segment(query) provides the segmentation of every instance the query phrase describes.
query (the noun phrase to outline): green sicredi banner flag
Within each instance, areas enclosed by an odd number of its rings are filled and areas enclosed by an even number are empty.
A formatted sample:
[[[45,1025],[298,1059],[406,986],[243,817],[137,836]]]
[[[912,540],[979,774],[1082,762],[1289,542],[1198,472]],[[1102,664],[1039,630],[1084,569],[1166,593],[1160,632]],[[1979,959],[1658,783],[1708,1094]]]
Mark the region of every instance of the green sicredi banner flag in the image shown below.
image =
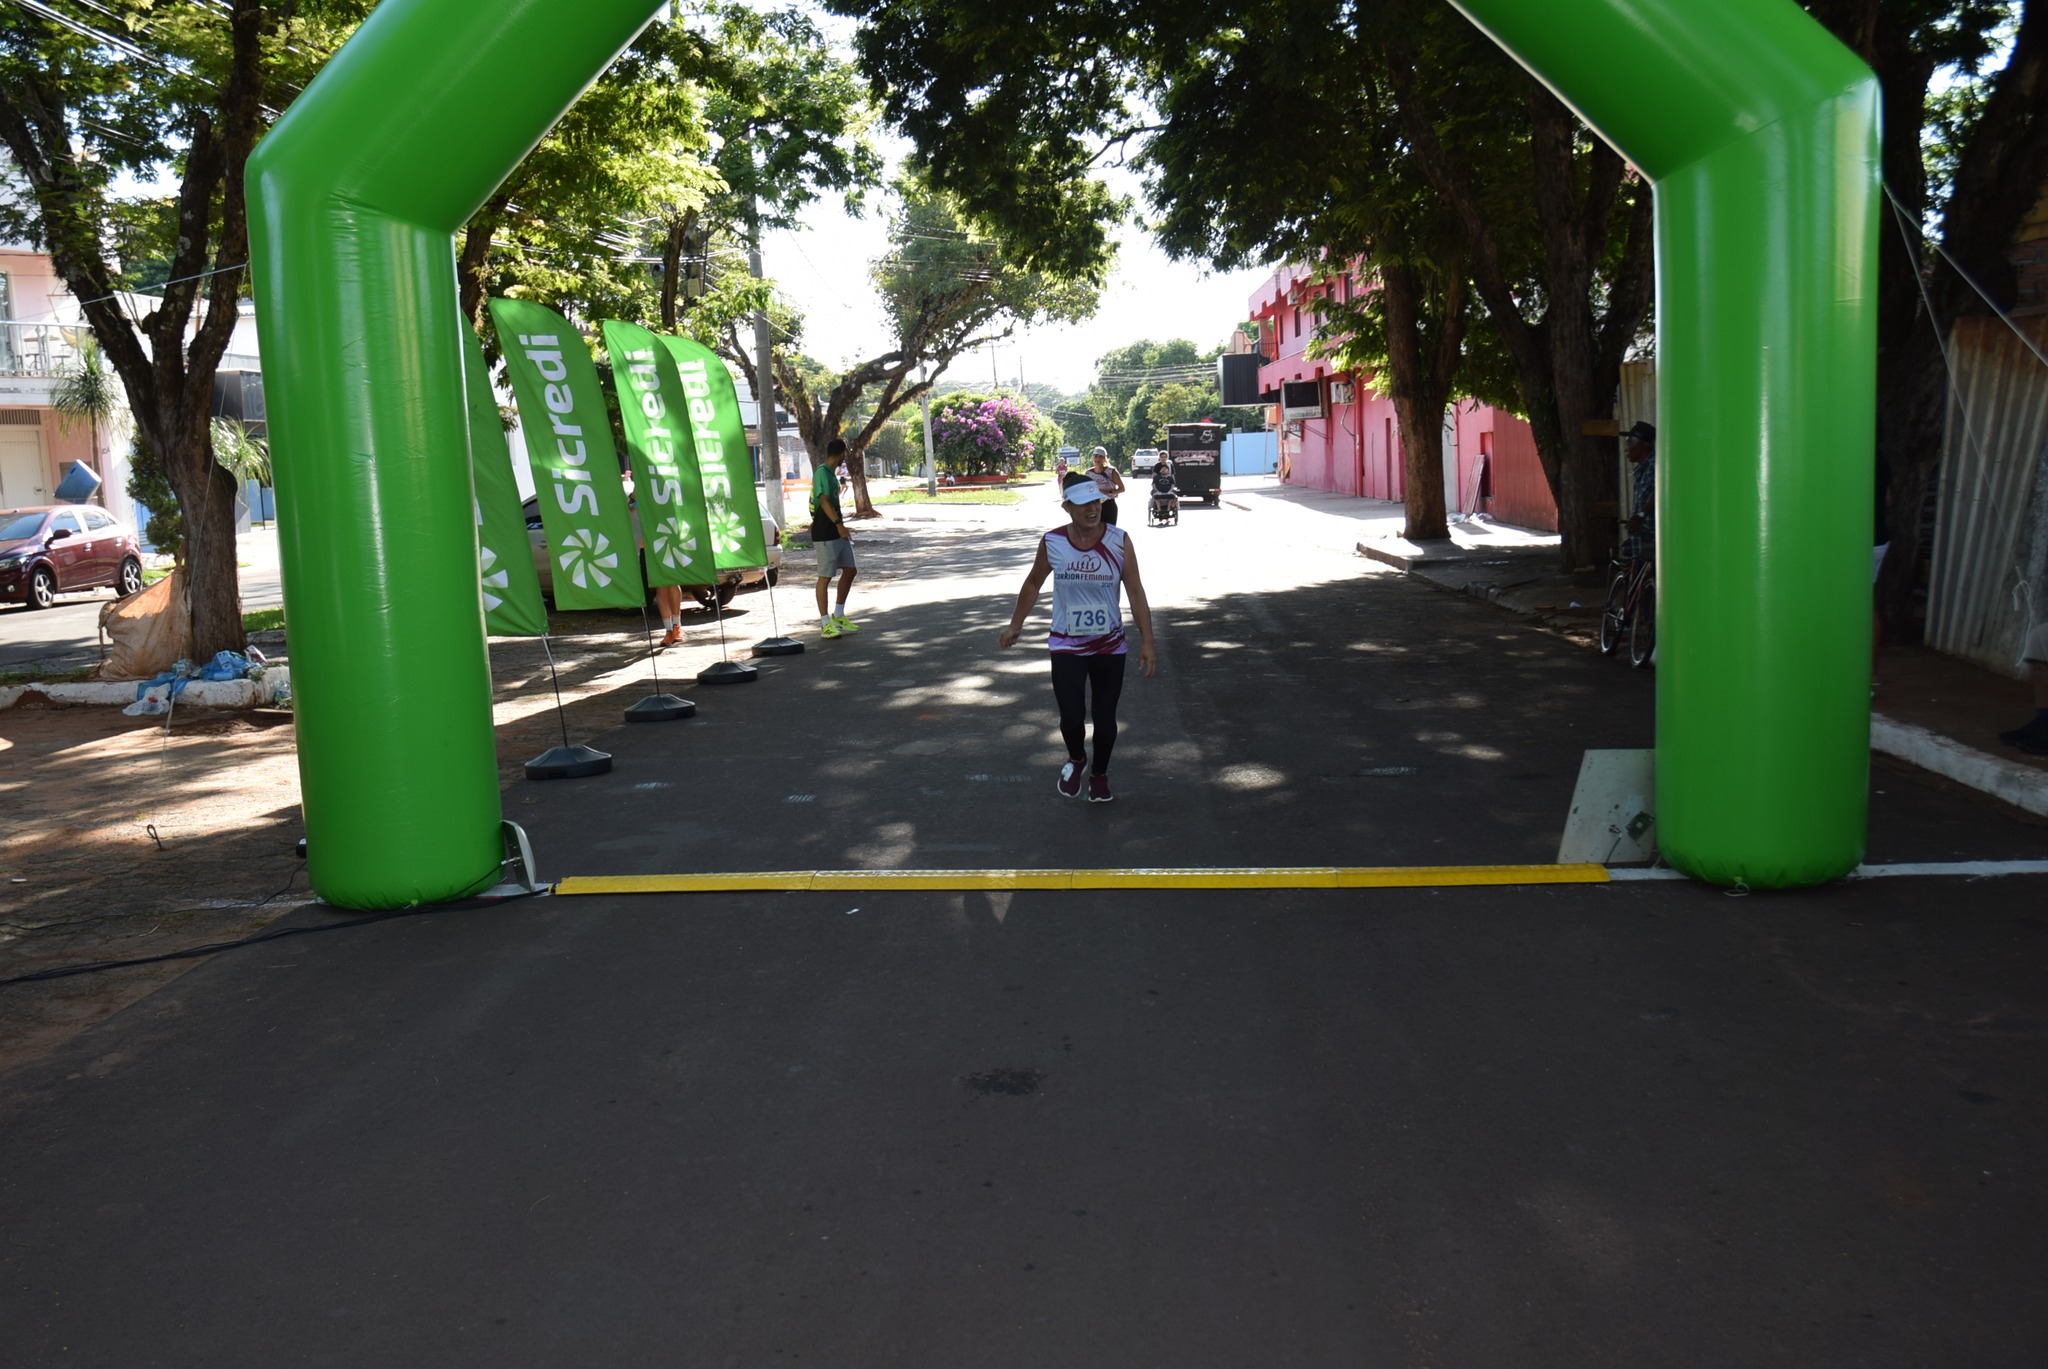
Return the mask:
[[[707,538],[705,496],[687,432],[686,400],[673,363],[650,330],[623,321],[605,320],[601,328],[612,366],[629,456],[634,471],[638,510],[646,541],[647,576],[651,584],[708,587],[717,583],[717,570]]]
[[[724,363],[707,347],[692,339],[666,335],[660,339],[673,359],[687,401],[693,446],[707,504],[714,555],[719,569],[759,567],[768,564],[766,541],[736,388]]]
[[[473,328],[463,326],[464,372],[470,423],[470,453],[480,547],[480,569],[487,628],[492,635],[535,636],[547,634],[548,624],[528,539],[526,525],[510,453],[484,356]]]
[[[645,597],[634,526],[622,483],[605,402],[595,367],[581,336],[556,312],[524,300],[494,299],[489,302],[522,421],[548,545],[552,593],[557,606],[566,610],[641,607]]]

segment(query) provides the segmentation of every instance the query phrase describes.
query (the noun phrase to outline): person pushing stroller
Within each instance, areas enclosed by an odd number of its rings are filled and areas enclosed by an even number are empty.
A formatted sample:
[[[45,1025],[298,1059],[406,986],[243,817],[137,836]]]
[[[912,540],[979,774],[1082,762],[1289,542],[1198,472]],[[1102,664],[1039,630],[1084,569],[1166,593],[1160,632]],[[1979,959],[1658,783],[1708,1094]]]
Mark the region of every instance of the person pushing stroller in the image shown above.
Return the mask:
[[[1149,522],[1154,526],[1177,522],[1179,509],[1178,491],[1174,481],[1170,459],[1162,455],[1153,473],[1149,513]]]

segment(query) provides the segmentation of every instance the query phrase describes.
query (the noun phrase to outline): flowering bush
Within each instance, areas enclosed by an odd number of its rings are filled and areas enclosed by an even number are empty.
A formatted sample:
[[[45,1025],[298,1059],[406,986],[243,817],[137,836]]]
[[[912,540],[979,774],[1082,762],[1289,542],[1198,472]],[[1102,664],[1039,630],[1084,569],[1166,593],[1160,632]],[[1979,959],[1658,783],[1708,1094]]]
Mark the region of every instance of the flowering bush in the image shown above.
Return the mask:
[[[932,430],[935,458],[941,470],[954,475],[1000,474],[1034,465],[1045,427],[1035,406],[1014,396],[978,397],[962,395],[960,403],[933,405]]]

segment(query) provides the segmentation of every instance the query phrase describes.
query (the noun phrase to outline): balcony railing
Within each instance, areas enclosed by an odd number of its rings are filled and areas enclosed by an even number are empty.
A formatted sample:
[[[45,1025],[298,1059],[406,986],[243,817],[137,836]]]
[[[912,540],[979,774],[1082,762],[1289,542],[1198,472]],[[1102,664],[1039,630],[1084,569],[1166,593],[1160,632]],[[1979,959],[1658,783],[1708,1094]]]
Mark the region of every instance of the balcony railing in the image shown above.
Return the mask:
[[[70,338],[84,331],[79,328],[51,323],[0,320],[0,376],[55,378],[65,374],[77,364],[79,353]]]

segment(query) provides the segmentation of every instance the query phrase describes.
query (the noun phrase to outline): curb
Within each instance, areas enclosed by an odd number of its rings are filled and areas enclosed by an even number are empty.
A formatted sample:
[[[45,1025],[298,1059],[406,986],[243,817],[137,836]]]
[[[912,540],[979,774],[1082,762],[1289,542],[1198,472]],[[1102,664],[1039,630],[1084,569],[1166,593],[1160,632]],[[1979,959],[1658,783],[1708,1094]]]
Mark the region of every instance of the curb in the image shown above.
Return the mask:
[[[1444,558],[1424,561],[1406,571],[1415,580],[1446,592],[1490,603],[1506,611],[1530,618],[1541,619],[1547,614],[1589,611],[1597,617],[1600,605],[1581,602],[1577,608],[1557,608],[1524,604],[1506,596],[1535,583],[1540,577],[1463,580],[1446,575],[1445,571],[1459,564],[1476,564],[1468,558]],[[1489,558],[1487,562],[1476,563],[1491,566],[1504,564],[1507,558]],[[1381,555],[1371,557],[1394,565],[1390,557]]]
[[[2038,815],[2048,816],[2048,772],[1980,751],[1923,728],[1873,713],[1871,721],[1871,750],[1887,754]]]
[[[289,667],[281,665],[269,667],[262,678],[225,681],[194,681],[181,691],[175,702],[175,708],[250,709],[269,705],[289,688]],[[92,682],[45,684],[33,682],[17,686],[0,687],[0,709],[12,708],[31,694],[61,706],[108,706],[125,707],[136,702],[138,681],[98,681]]]
[[[1453,554],[1443,554],[1421,544],[1398,540],[1394,541],[1359,542],[1355,544],[1357,554],[1412,574],[1420,566],[1439,565],[1464,559],[1454,544],[1445,544]]]

